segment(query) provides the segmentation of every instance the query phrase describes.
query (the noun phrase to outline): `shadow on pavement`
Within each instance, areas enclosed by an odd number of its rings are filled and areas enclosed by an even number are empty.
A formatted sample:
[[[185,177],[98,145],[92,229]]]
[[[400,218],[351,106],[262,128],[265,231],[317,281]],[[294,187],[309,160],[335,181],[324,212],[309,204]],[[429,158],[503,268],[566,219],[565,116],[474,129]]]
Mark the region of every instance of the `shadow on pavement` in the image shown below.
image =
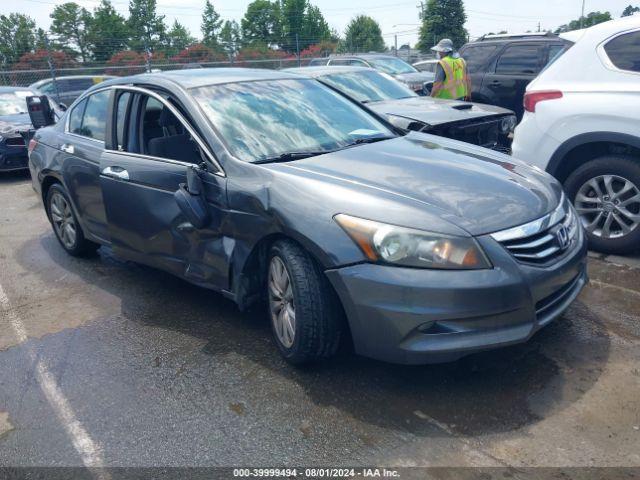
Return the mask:
[[[449,432],[464,435],[476,435],[515,430],[533,423],[555,411],[575,402],[596,383],[608,359],[610,339],[600,320],[580,301],[576,302],[564,316],[546,328],[525,344],[469,356],[454,363],[413,367],[385,364],[346,353],[333,360],[303,369],[288,366],[278,355],[265,314],[261,310],[240,314],[234,304],[220,295],[191,285],[170,275],[145,267],[116,260],[104,246],[95,258],[82,260],[69,257],[56,242],[53,234],[47,233],[39,239],[26,243],[17,259],[25,269],[43,277],[46,282],[54,282],[62,270],[78,275],[82,280],[119,298],[125,326],[130,322],[189,336],[206,342],[196,355],[208,355],[212,366],[221,361],[233,362],[231,354],[245,357],[258,367],[242,376],[243,381],[250,383],[257,375],[276,378],[303,389],[313,403],[320,406],[333,407],[364,422],[420,435],[433,435],[433,424],[444,424]],[[53,260],[53,268],[41,268]]]

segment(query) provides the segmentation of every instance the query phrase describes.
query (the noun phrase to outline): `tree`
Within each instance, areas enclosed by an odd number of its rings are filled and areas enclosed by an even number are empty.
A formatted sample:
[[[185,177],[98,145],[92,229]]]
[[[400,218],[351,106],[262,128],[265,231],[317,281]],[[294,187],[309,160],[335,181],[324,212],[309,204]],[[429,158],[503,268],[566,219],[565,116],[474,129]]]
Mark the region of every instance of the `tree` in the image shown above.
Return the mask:
[[[156,14],[156,0],[130,0],[129,5],[129,18],[127,22],[128,28],[130,32],[130,46],[134,51],[143,52],[147,51],[152,52],[162,47],[166,41],[166,36],[164,20],[165,16]]]
[[[0,15],[0,63],[4,67],[16,63],[20,58],[24,54],[32,51],[35,46],[35,37],[34,32],[36,29],[35,21],[26,15],[16,13],[12,13],[8,15]]]
[[[230,21],[226,20],[220,32],[219,41],[223,51],[231,58],[235,56],[240,48],[241,40],[240,28],[238,24],[235,20]]]
[[[327,23],[318,7],[312,5],[306,0],[282,0],[281,14],[282,16],[282,39],[280,44],[281,48],[290,52],[295,52],[298,47],[301,50],[315,43],[332,38],[332,33]]]
[[[189,46],[171,58],[172,61],[182,63],[199,63],[214,62],[224,60],[224,57],[219,53],[213,49],[201,43],[197,43]]]
[[[628,5],[623,11],[621,16],[623,17],[630,16],[638,12],[640,12],[640,7],[636,6]]]
[[[590,12],[586,17],[582,17],[572,21],[567,24],[562,25],[556,29],[554,33],[558,34],[559,33],[571,31],[589,27],[612,19],[610,12],[603,12],[598,11],[594,12]]]
[[[121,76],[128,75],[132,75],[144,72],[145,68],[146,58],[145,54],[129,50],[126,50],[115,53],[107,62],[107,66],[113,67],[107,69],[105,73],[109,75],[117,75]]]
[[[48,69],[49,67],[48,61],[50,59],[56,68],[66,68],[73,67],[77,65],[76,61],[71,56],[64,52],[58,51],[36,50],[38,51],[26,53],[20,57],[19,61],[13,66],[14,70],[43,69]]]
[[[89,41],[93,49],[93,56],[94,60],[101,62],[107,61],[116,53],[126,48],[129,38],[129,31],[125,18],[116,11],[109,0],[102,0],[99,6],[94,9],[93,15],[93,19],[89,25],[88,32]]]
[[[203,36],[203,44],[210,48],[216,49],[219,47],[218,36],[220,30],[223,22],[219,14],[209,0],[206,0],[205,7],[202,18],[201,29]]]
[[[351,52],[385,51],[386,47],[381,32],[379,24],[371,17],[364,15],[359,15],[352,19],[346,27],[344,44],[342,49]]]
[[[249,44],[261,43],[265,45],[278,45],[282,37],[282,19],[280,5],[279,1],[260,0],[256,0],[249,4],[244,16],[241,20],[241,30],[243,42]]]
[[[196,43],[196,39],[192,36],[186,27],[185,27],[176,20],[174,20],[174,24],[167,34],[167,55],[174,55],[191,45]]]
[[[422,24],[420,28],[419,39],[417,46],[422,52],[427,52],[440,40],[444,38],[448,38],[452,40],[455,47],[459,47],[466,43],[468,35],[467,31],[464,26],[466,21],[466,14],[462,0],[428,0],[424,13],[421,17]]]
[[[88,32],[92,19],[91,14],[84,8],[74,2],[68,2],[56,6],[50,15],[52,21],[50,29],[51,33],[56,37],[54,42],[55,47],[68,52],[75,56],[79,56],[83,63],[90,59],[90,49]]]

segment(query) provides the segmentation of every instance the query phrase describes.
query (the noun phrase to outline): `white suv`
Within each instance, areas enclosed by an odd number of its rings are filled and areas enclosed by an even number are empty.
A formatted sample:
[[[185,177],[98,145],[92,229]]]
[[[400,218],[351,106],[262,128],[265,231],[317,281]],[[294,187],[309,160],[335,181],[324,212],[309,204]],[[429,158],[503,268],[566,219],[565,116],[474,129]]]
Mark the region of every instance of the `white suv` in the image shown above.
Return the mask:
[[[606,22],[578,32],[571,32],[564,37],[576,43],[572,46],[528,85],[524,100],[525,116],[515,132],[513,151],[515,157],[542,168],[560,180],[579,213],[588,235],[591,248],[601,251],[623,253],[640,248],[640,14],[618,20]]]

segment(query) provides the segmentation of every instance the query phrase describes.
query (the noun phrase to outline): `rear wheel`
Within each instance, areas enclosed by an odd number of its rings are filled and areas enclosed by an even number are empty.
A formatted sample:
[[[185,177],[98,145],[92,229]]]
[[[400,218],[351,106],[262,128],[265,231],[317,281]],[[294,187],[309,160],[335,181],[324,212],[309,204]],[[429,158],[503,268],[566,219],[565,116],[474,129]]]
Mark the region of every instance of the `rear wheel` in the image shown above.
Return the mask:
[[[55,234],[60,244],[70,255],[77,256],[82,256],[95,251],[99,245],[86,239],[74,213],[69,199],[63,187],[59,184],[54,184],[48,190],[46,199],[47,211]]]
[[[313,258],[299,246],[291,241],[282,240],[275,243],[270,251],[267,275],[268,303],[269,315],[276,343],[283,357],[292,364],[301,364],[332,356],[336,353],[339,345],[342,331],[341,311],[337,298],[324,274]]]
[[[590,248],[607,253],[626,253],[640,248],[640,165],[635,158],[624,156],[610,155],[587,162],[570,175],[565,182],[565,188],[577,211],[587,234]]]

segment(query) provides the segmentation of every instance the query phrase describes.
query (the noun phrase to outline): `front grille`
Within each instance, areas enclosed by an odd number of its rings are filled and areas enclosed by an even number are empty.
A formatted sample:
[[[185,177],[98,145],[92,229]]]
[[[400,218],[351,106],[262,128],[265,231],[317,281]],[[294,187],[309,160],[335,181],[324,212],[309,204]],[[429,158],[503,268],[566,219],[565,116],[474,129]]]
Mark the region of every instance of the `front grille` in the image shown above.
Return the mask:
[[[518,262],[529,264],[543,266],[553,263],[563,257],[571,248],[576,241],[579,227],[577,216],[567,200],[563,197],[561,204],[555,211],[542,218],[528,224],[492,234],[493,238],[497,240]]]
[[[494,148],[499,145],[501,119],[481,120],[475,119],[434,126],[428,130],[428,133],[434,134],[477,145],[487,148]]]
[[[5,142],[6,146],[25,146],[25,142],[23,137],[21,136],[19,137],[15,137],[7,138]]]

